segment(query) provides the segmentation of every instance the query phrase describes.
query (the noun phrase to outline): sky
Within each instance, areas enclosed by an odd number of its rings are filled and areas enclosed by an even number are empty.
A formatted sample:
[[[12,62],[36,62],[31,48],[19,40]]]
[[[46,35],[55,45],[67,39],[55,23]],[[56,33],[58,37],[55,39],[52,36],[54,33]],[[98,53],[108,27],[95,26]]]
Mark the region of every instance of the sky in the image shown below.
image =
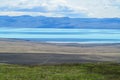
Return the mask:
[[[58,17],[74,17],[79,18],[77,17],[82,18],[113,18],[115,17],[120,18],[120,0],[0,0],[0,15],[15,16],[25,15],[36,16],[41,16]]]

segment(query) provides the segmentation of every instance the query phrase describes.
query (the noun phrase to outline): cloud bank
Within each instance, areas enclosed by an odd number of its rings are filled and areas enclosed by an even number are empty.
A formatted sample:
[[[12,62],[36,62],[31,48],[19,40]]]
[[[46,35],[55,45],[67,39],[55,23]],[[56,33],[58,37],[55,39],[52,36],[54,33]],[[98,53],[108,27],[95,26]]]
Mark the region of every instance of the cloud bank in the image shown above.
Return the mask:
[[[90,17],[101,18],[109,18],[118,17],[119,19],[120,15],[120,0],[0,0],[0,15],[16,16],[23,15],[40,16],[40,15],[42,16],[59,17],[87,17],[92,18]]]

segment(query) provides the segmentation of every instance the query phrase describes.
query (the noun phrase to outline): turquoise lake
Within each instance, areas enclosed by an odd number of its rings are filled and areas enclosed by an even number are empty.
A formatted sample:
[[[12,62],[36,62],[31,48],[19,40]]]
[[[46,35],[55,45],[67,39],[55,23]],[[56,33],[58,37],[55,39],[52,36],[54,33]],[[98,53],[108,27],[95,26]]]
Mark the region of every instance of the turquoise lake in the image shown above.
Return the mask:
[[[34,41],[47,42],[59,42],[74,43],[120,43],[120,30],[118,29],[64,29],[48,28],[11,28],[13,29],[9,28],[0,28],[0,38],[14,38],[28,40]]]

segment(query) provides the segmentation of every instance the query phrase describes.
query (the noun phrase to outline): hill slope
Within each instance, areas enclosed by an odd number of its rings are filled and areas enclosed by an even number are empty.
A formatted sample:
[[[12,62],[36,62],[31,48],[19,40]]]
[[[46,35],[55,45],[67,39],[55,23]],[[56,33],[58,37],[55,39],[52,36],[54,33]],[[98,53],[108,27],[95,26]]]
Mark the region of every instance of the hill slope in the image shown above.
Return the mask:
[[[34,17],[25,15],[23,16],[16,16],[12,17],[8,16],[0,16],[0,27],[5,27],[20,28],[85,28],[89,29],[87,28],[104,29],[120,29],[120,18],[100,18],[102,19],[94,18],[76,18],[60,17],[48,17],[40,16]]]

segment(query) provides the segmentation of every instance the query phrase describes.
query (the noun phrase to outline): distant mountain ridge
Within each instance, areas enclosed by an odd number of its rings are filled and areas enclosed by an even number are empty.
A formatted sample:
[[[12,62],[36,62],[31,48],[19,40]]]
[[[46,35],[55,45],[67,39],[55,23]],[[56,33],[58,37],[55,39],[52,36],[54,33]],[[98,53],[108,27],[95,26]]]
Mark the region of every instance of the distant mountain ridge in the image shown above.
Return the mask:
[[[30,16],[25,15],[23,16],[11,16],[13,17],[7,16],[0,16],[0,27],[16,28],[77,28],[84,29],[82,28],[87,29],[120,29],[120,18],[76,18],[60,17],[53,17],[37,16],[36,17]]]

